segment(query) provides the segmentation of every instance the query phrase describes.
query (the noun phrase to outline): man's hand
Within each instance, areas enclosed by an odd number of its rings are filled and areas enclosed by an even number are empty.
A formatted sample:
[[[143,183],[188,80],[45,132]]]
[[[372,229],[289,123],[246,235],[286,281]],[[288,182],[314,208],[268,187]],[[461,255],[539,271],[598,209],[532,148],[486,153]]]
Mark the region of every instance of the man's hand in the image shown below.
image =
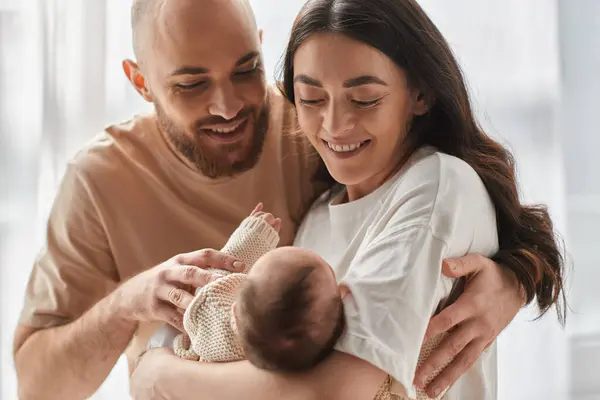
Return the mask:
[[[241,261],[229,255],[210,249],[205,249],[197,251],[179,255],[132,278],[118,288],[116,294],[120,300],[118,309],[121,316],[126,319],[144,322],[164,321],[183,332],[182,318],[185,310],[192,300],[195,288],[204,286],[213,280],[213,275],[204,268],[218,268],[234,272],[243,270],[244,266]]]
[[[427,385],[426,393],[431,397],[435,397],[445,388],[449,387],[472,366],[483,351],[495,340],[498,335],[514,318],[526,301],[515,275],[509,270],[498,265],[491,260],[479,254],[470,254],[460,258],[445,260],[442,267],[443,274],[453,278],[466,277],[467,281],[464,292],[456,301],[431,319],[426,334],[425,341],[444,332],[450,333],[417,370],[414,384],[421,388],[432,378],[436,378]],[[432,377],[433,372],[450,360],[454,360],[436,377]]]

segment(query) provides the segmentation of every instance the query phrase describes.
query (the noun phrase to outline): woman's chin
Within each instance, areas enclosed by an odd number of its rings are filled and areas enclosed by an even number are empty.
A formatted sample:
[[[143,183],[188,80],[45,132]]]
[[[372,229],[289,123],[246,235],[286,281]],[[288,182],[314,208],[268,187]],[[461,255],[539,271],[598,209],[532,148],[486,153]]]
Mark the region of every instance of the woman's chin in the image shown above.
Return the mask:
[[[362,171],[357,168],[331,168],[326,164],[329,172],[335,181],[343,185],[348,186],[354,186],[359,184],[367,179],[364,173],[364,168]]]

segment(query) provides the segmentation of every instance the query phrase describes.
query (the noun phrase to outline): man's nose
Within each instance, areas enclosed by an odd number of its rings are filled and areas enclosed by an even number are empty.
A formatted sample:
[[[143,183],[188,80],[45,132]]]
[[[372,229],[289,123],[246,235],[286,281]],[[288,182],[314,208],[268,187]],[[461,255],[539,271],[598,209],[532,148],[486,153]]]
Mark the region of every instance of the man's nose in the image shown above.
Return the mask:
[[[237,96],[233,86],[231,83],[224,83],[215,89],[212,100],[208,110],[211,115],[219,116],[225,119],[229,120],[235,117],[243,109],[244,103]]]

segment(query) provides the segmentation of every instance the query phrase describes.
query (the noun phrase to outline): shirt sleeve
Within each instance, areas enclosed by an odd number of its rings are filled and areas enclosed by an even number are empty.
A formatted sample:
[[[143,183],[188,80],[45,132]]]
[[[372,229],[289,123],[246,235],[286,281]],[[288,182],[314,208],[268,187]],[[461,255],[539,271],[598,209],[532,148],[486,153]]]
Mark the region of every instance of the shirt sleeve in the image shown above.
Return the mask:
[[[37,256],[30,276],[20,317],[21,324],[37,328],[45,328],[65,324],[76,319],[117,286],[118,274],[112,257],[108,240],[88,182],[77,169],[76,164],[72,163],[68,167],[59,187],[48,221],[46,239],[43,247]]]
[[[449,280],[441,276],[441,265],[447,250],[447,244],[433,235],[428,225],[410,225],[404,228],[399,226],[386,230],[357,254],[342,282],[350,288],[350,293],[344,300],[347,323],[347,331],[338,344],[338,349],[365,360],[389,374],[406,389],[408,395],[414,398],[416,394],[413,382],[420,350],[429,320],[449,286]]]

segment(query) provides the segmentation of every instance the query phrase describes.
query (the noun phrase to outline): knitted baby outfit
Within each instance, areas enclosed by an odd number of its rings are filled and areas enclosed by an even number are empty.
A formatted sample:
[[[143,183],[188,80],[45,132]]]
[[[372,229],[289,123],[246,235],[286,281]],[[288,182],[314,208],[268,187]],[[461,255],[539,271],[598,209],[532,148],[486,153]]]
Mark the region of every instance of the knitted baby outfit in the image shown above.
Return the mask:
[[[244,359],[242,348],[236,338],[235,325],[232,309],[237,288],[246,279],[246,275],[259,258],[271,250],[275,249],[279,241],[279,236],[276,230],[260,217],[251,216],[246,218],[234,232],[221,251],[237,258],[245,264],[245,269],[240,273],[234,273],[218,269],[209,269],[213,274],[220,275],[219,279],[197,290],[194,299],[185,311],[183,325],[188,335],[182,334],[174,340],[174,351],[179,357],[191,360],[210,362],[217,362],[236,361]]]

